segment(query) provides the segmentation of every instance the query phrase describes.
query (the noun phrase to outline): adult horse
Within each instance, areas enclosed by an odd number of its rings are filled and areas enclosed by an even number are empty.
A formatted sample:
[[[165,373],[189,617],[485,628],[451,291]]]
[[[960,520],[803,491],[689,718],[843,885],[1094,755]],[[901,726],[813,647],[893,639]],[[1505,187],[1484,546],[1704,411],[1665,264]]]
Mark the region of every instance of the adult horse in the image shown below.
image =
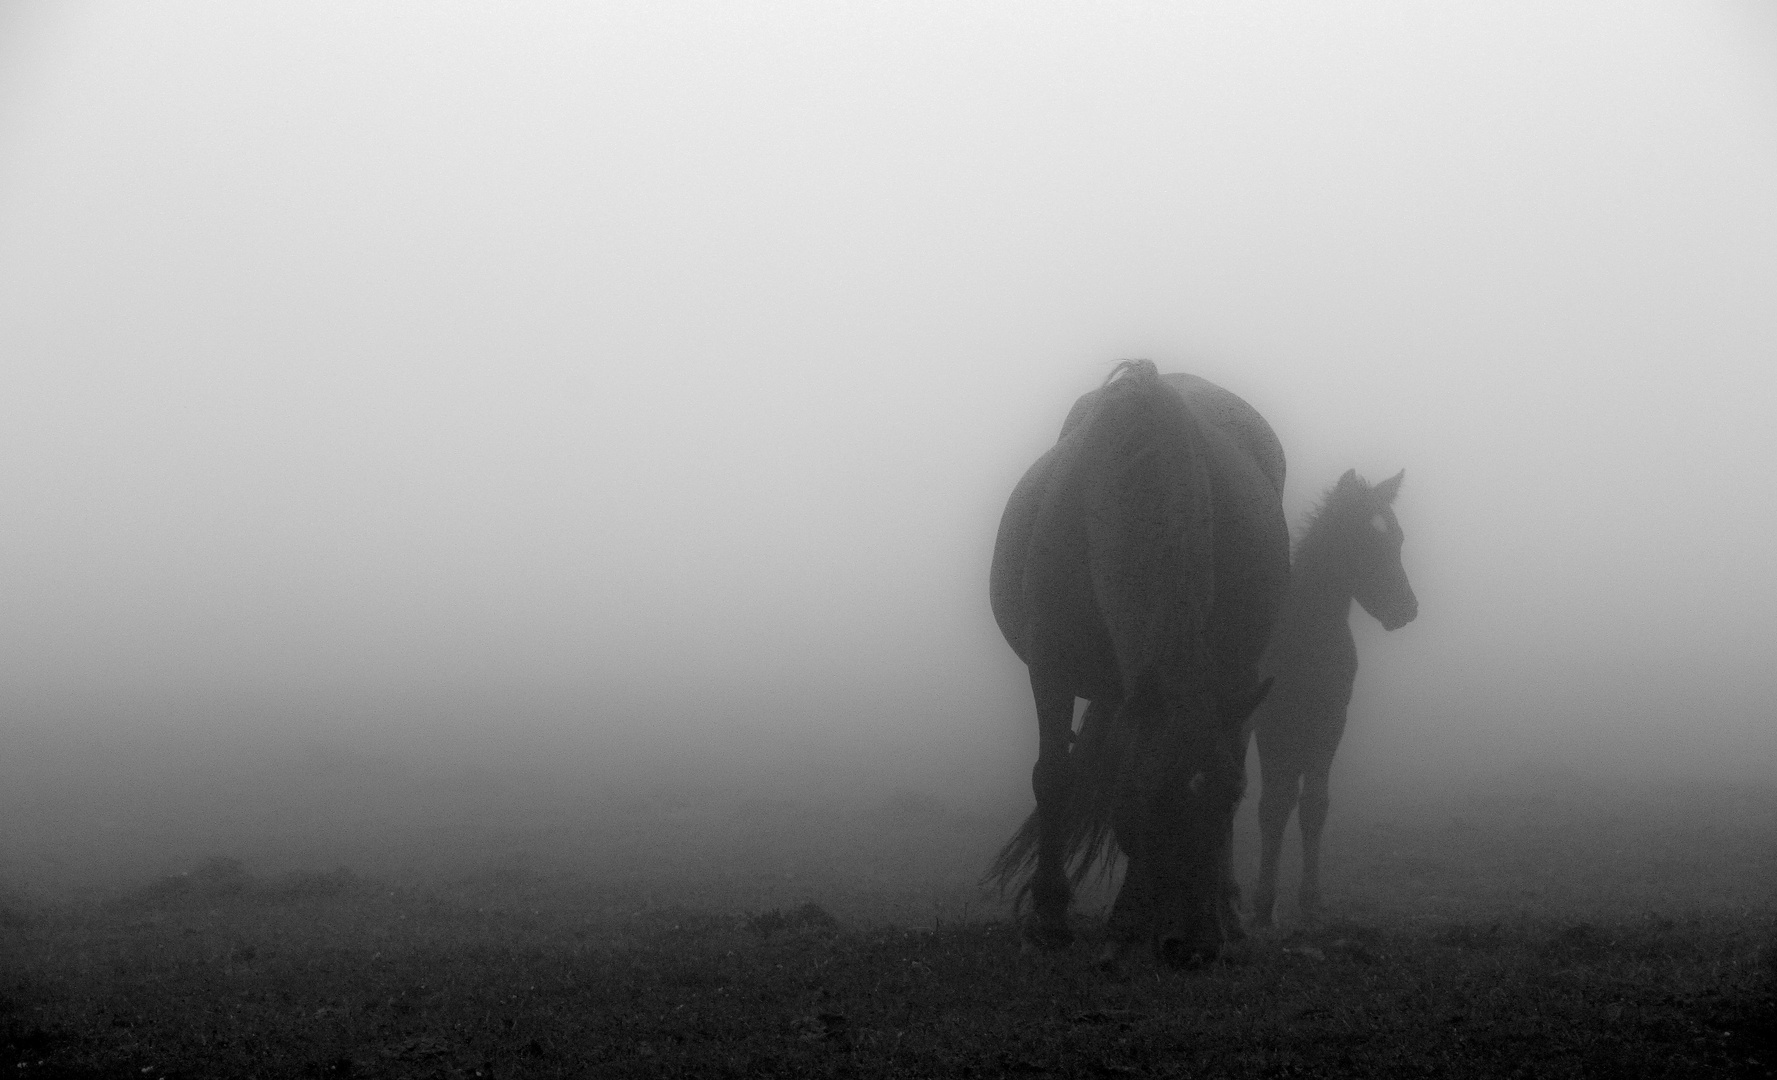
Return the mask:
[[[1326,495],[1296,544],[1287,601],[1261,666],[1274,683],[1253,718],[1261,769],[1261,863],[1254,899],[1256,926],[1271,925],[1283,831],[1300,799],[1299,824],[1303,848],[1299,906],[1311,918],[1319,904],[1319,844],[1329,805],[1328,782],[1332,762],[1345,726],[1358,661],[1348,618],[1353,598],[1390,632],[1415,619],[1418,604],[1401,562],[1403,534],[1392,508],[1405,472],[1372,487],[1349,469]]]
[[[1039,724],[1039,753],[1031,779],[1037,807],[999,854],[988,878],[1031,898],[1035,916],[1024,935],[1034,945],[1062,948],[1073,939],[1066,919],[1072,888],[1121,849],[1128,867],[1112,911],[1105,964],[1113,966],[1128,946],[1145,937],[1168,963],[1187,967],[1215,957],[1226,939],[1241,933],[1234,911],[1230,853],[1232,817],[1244,787],[1245,722],[1266,691],[1256,668],[1288,584],[1288,534],[1280,503],[1285,458],[1263,417],[1235,395],[1193,375],[1159,373],[1149,360],[1120,362],[1101,388],[1080,398],[1066,418],[1058,443],[1033,465],[1014,490],[1001,521],[991,573],[991,606],[1008,643],[1028,667]],[[1091,702],[1077,740],[1071,726],[1077,696]]]

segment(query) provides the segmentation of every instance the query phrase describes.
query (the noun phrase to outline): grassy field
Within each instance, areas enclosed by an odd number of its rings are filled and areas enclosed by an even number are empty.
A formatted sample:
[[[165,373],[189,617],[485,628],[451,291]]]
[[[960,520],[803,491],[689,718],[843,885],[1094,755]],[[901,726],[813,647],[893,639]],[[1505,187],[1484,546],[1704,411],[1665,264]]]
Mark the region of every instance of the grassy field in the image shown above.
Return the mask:
[[[1777,788],[1760,785],[1504,774],[1402,789],[1351,777],[1341,782],[1328,839],[1325,918],[1306,926],[1285,906],[1282,925],[1205,972],[1177,973],[1141,963],[1116,980],[1091,969],[1104,893],[1080,898],[1081,944],[1061,955],[1024,955],[1003,903],[976,890],[975,878],[1025,807],[1013,790],[957,800],[942,775],[834,771],[818,783],[765,778],[596,785],[481,772],[429,775],[352,760],[208,780],[13,796],[0,871],[0,1064],[10,1076],[1501,1076],[1762,1076],[1777,1071]],[[1251,806],[1240,819],[1241,859],[1250,882]]]

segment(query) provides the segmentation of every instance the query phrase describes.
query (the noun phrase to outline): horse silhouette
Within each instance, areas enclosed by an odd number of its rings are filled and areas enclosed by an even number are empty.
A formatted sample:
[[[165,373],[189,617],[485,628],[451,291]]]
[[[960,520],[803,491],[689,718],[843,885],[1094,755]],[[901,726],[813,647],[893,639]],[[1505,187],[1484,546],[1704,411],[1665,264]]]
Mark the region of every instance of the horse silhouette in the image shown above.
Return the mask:
[[[1350,469],[1331,488],[1303,530],[1294,553],[1288,597],[1260,667],[1273,681],[1269,694],[1253,716],[1261,770],[1261,860],[1254,900],[1254,925],[1271,925],[1283,831],[1300,800],[1299,824],[1303,848],[1299,907],[1311,919],[1319,906],[1319,844],[1329,805],[1328,783],[1331,765],[1341,739],[1358,664],[1348,616],[1353,598],[1391,632],[1416,618],[1418,604],[1401,562],[1402,532],[1392,508],[1405,472],[1372,487]]]
[[[1009,644],[1027,666],[1039,723],[1039,753],[1031,777],[1037,807],[999,853],[987,878],[1031,901],[1035,916],[1023,929],[1026,943],[1059,949],[1073,940],[1067,917],[1072,890],[1096,867],[1108,873],[1118,850],[1127,858],[1126,873],[1112,909],[1104,964],[1114,966],[1129,946],[1145,938],[1168,963],[1188,967],[1216,957],[1227,938],[1240,936],[1231,868],[1232,818],[1243,789],[1246,722],[1266,691],[1257,666],[1288,585],[1288,534],[1280,503],[1285,459],[1271,427],[1242,399],[1194,375],[1160,374],[1149,360],[1120,362],[1101,388],[1080,398],[1068,415],[1057,444],[1029,469],[1009,499],[999,530],[991,574],[991,608]],[[1071,728],[1076,697],[1090,701],[1077,738]]]

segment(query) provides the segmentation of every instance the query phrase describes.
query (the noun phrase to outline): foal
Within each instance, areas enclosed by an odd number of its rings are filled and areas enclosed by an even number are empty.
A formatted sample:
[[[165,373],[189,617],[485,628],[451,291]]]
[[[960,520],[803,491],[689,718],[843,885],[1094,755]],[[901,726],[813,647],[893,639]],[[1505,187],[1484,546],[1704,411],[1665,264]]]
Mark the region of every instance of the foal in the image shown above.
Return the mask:
[[[1303,848],[1299,905],[1305,916],[1312,917],[1319,907],[1319,844],[1329,805],[1328,782],[1331,764],[1343,732],[1358,662],[1348,620],[1353,598],[1388,631],[1414,620],[1418,605],[1401,563],[1402,531],[1391,508],[1405,472],[1372,487],[1349,469],[1328,493],[1296,544],[1288,595],[1260,667],[1275,681],[1253,718],[1263,783],[1259,809],[1262,845],[1259,877],[1254,898],[1256,927],[1271,926],[1284,827],[1300,799],[1299,823]]]

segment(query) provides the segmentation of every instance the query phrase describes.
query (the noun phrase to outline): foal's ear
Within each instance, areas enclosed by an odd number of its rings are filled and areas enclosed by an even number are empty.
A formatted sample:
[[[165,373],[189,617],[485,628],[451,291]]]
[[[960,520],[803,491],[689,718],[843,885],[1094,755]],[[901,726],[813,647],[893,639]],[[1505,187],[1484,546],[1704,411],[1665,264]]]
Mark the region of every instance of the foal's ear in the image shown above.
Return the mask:
[[[1363,482],[1356,472],[1354,468],[1348,469],[1339,479],[1334,488],[1339,490],[1363,486]]]
[[[1373,494],[1386,504],[1392,504],[1399,492],[1404,476],[1404,469],[1389,479],[1379,483],[1372,489]]]

